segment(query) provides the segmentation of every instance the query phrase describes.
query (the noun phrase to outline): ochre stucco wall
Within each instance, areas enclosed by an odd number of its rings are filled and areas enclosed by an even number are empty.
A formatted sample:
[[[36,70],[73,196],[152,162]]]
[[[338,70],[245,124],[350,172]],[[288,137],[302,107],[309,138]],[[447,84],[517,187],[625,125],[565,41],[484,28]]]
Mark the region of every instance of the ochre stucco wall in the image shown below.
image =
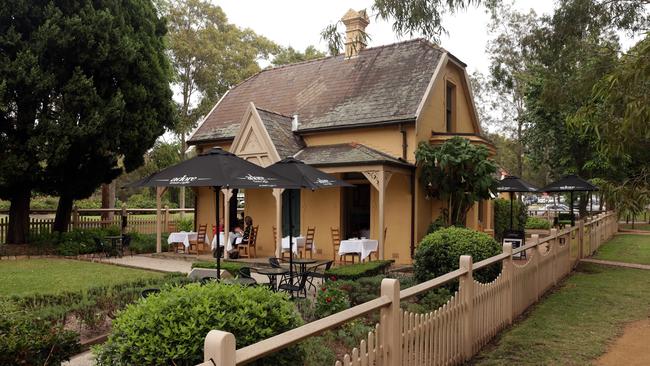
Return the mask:
[[[340,228],[341,224],[340,211],[341,213],[341,188],[331,188],[314,191],[306,190],[302,190],[301,195],[301,233],[307,233],[307,227],[316,227],[315,237],[316,253],[315,257],[326,259],[334,259],[334,254],[331,235],[331,228]]]
[[[338,131],[331,131],[306,135],[302,136],[305,142],[308,146],[316,146],[338,144],[355,142],[383,152],[397,158],[402,158],[403,153],[402,142],[402,135],[400,131],[399,125],[389,125],[379,128],[369,128],[349,129]],[[406,132],[407,138],[407,161],[414,162],[414,152],[416,148],[415,142],[415,127],[413,123],[403,124],[403,128]]]

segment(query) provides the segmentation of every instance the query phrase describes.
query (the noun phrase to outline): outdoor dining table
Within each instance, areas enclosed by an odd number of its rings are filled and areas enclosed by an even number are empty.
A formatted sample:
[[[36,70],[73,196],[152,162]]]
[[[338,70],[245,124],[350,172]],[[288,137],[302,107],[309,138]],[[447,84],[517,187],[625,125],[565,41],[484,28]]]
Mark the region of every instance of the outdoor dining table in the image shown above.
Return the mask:
[[[120,235],[116,235],[114,236],[106,236],[105,238],[106,240],[110,240],[111,244],[110,250],[111,252],[111,256],[114,252],[117,256],[121,256],[121,244],[122,236]]]
[[[359,253],[361,261],[365,260],[372,252],[376,252],[378,248],[378,240],[366,239],[365,238],[359,239],[354,238],[352,239],[342,240],[340,243],[338,255],[342,255],[354,253]]]
[[[300,247],[301,248],[305,246],[306,242],[306,238],[303,236],[299,236],[297,237],[293,237],[293,253],[298,255],[298,251]],[[290,245],[289,238],[288,236],[282,238],[282,251],[284,252],[288,252],[289,250]],[[315,245],[312,245],[312,252],[315,252]]]
[[[225,243],[224,234],[224,232],[220,232],[219,242],[221,247],[225,246],[225,250],[228,252],[232,250],[234,245],[236,244],[240,244],[243,240],[241,236],[239,236],[234,233],[230,232],[229,235],[229,239],[227,243]],[[211,241],[211,246],[212,250],[216,249],[216,234]]]
[[[168,244],[178,243],[182,243],[186,249],[189,248],[191,241],[197,240],[198,234],[197,232],[188,232],[183,231],[179,232],[173,232],[169,234],[168,240]],[[206,242],[207,244],[207,237]]]
[[[282,276],[288,274],[290,270],[283,268],[261,267],[259,268],[255,268],[255,271],[260,274],[265,275],[269,278],[269,282],[271,287],[274,291],[277,290],[277,284],[278,286],[277,277]]]

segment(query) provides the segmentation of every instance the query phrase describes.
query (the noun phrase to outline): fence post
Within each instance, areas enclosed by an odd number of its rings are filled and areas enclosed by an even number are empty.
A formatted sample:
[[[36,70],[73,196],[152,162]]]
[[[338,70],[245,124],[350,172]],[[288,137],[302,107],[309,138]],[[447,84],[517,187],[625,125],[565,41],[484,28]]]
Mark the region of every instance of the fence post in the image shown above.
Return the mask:
[[[72,218],[73,228],[75,229],[79,228],[79,223],[80,219],[79,214],[78,207],[75,205],[72,210]]]
[[[383,365],[398,365],[401,363],[402,341],[400,321],[401,310],[400,309],[400,285],[398,279],[383,279],[381,283],[381,291],[380,295],[389,297],[392,300],[390,305],[381,309],[380,314],[380,337],[383,348]]]
[[[539,234],[531,234],[531,241],[537,246],[531,248],[532,256],[531,260],[534,267],[535,273],[535,289],[536,301],[540,300],[539,299],[540,286],[539,284],[540,280],[539,271],[539,265],[540,253],[538,249],[539,239]]]
[[[514,270],[512,258],[513,251],[512,247],[512,243],[507,242],[503,244],[503,254],[509,254],[507,258],[503,260],[502,265],[502,272],[508,284],[508,293],[506,299],[506,307],[508,312],[507,317],[508,324],[511,325],[514,317],[513,300],[514,288]]]
[[[552,262],[551,267],[552,271],[553,283],[555,286],[557,283],[557,253],[559,249],[559,240],[557,234],[557,228],[550,228],[550,236],[551,240],[549,241],[550,249],[552,252]]]
[[[474,291],[473,266],[472,257],[468,255],[461,255],[459,261],[459,268],[467,270],[467,273],[460,277],[459,282],[459,295],[463,304],[463,329],[463,341],[462,345],[463,351],[463,359],[467,360],[471,359],[473,352],[474,335],[473,334],[474,314],[473,307]]]
[[[234,335],[230,333],[218,330],[211,330],[207,335],[204,341],[204,362],[212,361],[217,366],[236,366],[236,343]]]
[[[582,259],[584,256],[584,220],[580,219],[577,223],[578,229],[578,248],[579,246],[578,260]],[[589,255],[591,255],[592,251],[591,244],[589,247]]]

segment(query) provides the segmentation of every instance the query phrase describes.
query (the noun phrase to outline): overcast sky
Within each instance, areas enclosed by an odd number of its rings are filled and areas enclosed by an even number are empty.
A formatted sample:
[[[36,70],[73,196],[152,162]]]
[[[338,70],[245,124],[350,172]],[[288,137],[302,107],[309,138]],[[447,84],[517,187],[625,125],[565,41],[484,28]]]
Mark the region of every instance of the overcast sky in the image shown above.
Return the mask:
[[[314,45],[321,50],[326,51],[326,43],[320,39],[320,33],[326,26],[339,20],[348,9],[367,9],[371,16],[370,26],[366,29],[371,38],[369,46],[378,46],[418,37],[416,36],[400,39],[395,36],[390,23],[375,19],[371,11],[373,0],[335,0],[325,1],[305,0],[301,1],[279,0],[268,1],[252,0],[211,0],[216,4],[222,7],[231,22],[241,27],[248,27],[281,45],[290,46],[302,50],[309,45]],[[469,73],[476,69],[486,73],[489,63],[485,50],[488,39],[487,29],[489,17],[484,8],[472,7],[466,11],[445,15],[444,27],[448,30],[448,35],[442,37],[439,44],[467,64]],[[554,1],[550,0],[515,0],[515,7],[520,10],[527,11],[532,8],[539,14],[552,13]]]

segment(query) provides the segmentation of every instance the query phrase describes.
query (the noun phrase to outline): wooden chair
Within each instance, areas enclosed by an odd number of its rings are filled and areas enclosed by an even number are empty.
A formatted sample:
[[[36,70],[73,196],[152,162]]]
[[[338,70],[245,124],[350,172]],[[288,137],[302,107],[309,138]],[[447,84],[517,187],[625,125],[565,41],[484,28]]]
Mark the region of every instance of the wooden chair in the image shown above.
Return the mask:
[[[354,258],[360,255],[356,253],[351,253],[339,256],[338,256],[338,252],[340,247],[341,237],[339,228],[334,228],[330,227],[331,231],[333,250],[334,260],[336,260],[337,255],[339,258],[338,263],[354,263]]]
[[[197,234],[197,239],[194,241],[190,241],[190,244],[188,250],[189,253],[194,253],[198,255],[199,254],[199,250],[203,248],[206,244],[207,226],[207,224],[201,224],[203,225],[199,225],[199,226]]]
[[[251,230],[247,242],[243,242],[238,245],[239,254],[240,258],[256,258],[256,243],[259,227],[260,226],[254,226]]]
[[[306,258],[308,254],[310,259],[313,259],[313,249],[315,233],[315,227],[308,227],[307,232],[305,239],[305,243],[304,247],[300,248],[300,257],[302,258]]]
[[[183,243],[170,243],[168,247],[168,252],[172,252],[177,253],[180,251],[184,252],[185,250]],[[178,231],[178,227],[176,222],[169,222],[167,228],[167,232],[168,234],[173,233]]]

